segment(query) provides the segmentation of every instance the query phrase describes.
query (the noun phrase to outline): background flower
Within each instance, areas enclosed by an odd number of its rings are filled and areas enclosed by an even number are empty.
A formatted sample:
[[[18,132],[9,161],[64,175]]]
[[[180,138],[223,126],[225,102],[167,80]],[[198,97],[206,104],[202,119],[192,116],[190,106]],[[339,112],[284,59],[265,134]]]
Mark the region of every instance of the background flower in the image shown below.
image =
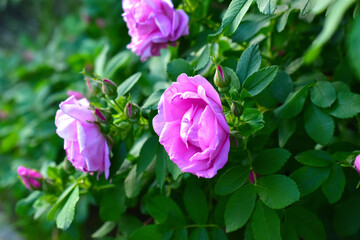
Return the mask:
[[[42,175],[38,172],[34,170],[26,168],[22,166],[19,166],[17,170],[19,176],[21,177],[22,181],[26,187],[27,188],[30,190],[33,188],[40,188],[41,185],[40,180],[42,179]]]
[[[144,61],[151,56],[156,56],[160,55],[160,48],[167,48],[167,43],[175,41],[182,36],[189,34],[188,24],[189,18],[183,10],[175,10],[171,0],[123,0],[123,6],[124,12],[123,17],[129,30],[129,34],[132,38],[131,42],[127,47],[140,56],[142,61]]]
[[[190,172],[200,177],[211,178],[216,174],[218,170],[224,166],[227,161],[230,146],[229,135],[229,128],[223,115],[221,102],[218,94],[209,82],[201,76],[189,77],[185,74],[181,74],[177,79],[177,82],[172,84],[163,94],[158,105],[159,113],[153,120],[153,126],[155,131],[160,137],[160,142],[165,148],[169,155],[171,160],[184,172]]]

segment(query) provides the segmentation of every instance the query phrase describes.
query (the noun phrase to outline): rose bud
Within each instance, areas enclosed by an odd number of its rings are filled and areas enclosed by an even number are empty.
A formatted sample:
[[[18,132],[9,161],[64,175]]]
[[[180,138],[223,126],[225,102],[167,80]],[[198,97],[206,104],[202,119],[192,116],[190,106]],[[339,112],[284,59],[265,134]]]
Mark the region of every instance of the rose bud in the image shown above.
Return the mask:
[[[104,79],[103,82],[102,86],[102,90],[104,94],[111,98],[115,98],[117,95],[117,86],[113,81],[106,79]]]
[[[240,117],[242,115],[243,111],[243,107],[240,103],[234,102],[232,102],[231,107],[231,111],[236,117]]]
[[[230,84],[231,80],[230,76],[223,70],[221,66],[217,65],[219,66],[216,66],[216,69],[214,77],[214,82],[216,86],[217,86],[220,92],[228,92],[230,88]]]
[[[140,114],[140,108],[136,104],[128,102],[125,107],[124,112],[124,113],[131,122],[137,122],[139,120]]]
[[[78,100],[84,98],[84,97],[81,93],[76,91],[68,90],[67,93],[68,97],[73,96]]]
[[[106,118],[98,108],[95,108],[95,114],[98,119],[104,122],[106,122]]]
[[[86,81],[86,82],[89,89],[91,93],[95,95],[99,93],[101,90],[100,82],[99,84],[98,82],[91,79],[87,77],[86,78],[85,77]]]
[[[26,168],[22,166],[19,166],[17,170],[19,176],[21,177],[22,181],[26,188],[30,189],[28,190],[37,189],[41,187],[41,185],[42,175],[38,172],[34,170]]]
[[[355,160],[354,164],[354,168],[356,169],[359,174],[360,174],[360,155],[358,155]]]
[[[249,176],[249,181],[250,183],[254,183],[255,181],[255,177],[257,179],[260,175],[256,173],[252,170],[251,169]]]

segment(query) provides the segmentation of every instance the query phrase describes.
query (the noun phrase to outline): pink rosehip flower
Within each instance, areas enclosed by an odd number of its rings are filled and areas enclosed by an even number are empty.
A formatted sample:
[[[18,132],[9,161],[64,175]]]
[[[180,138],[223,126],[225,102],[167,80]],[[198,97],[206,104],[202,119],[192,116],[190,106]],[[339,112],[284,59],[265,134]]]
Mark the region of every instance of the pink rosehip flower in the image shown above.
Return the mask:
[[[160,48],[167,48],[167,43],[175,41],[182,36],[190,34],[188,25],[189,19],[186,13],[182,10],[175,10],[171,0],[122,0],[124,12],[122,16],[123,16],[129,30],[129,34],[132,38],[131,42],[127,47],[141,57],[141,61],[144,61],[151,56],[160,56]]]
[[[68,90],[67,93],[68,97],[73,96],[78,100],[83,99],[81,98],[85,98],[84,97],[81,93],[76,91]]]
[[[160,137],[160,142],[164,147],[172,161],[184,172],[189,172],[200,177],[211,178],[216,175],[217,171],[223,167],[227,161],[230,147],[229,134],[229,128],[224,115],[219,95],[210,83],[206,79],[199,75],[193,77],[189,77],[185,74],[181,74],[177,79],[163,94],[160,99],[158,106],[158,113],[153,120],[153,127],[155,131]]]
[[[41,174],[38,172],[34,170],[26,168],[22,166],[19,166],[17,170],[19,176],[21,177],[22,181],[24,184],[29,190],[36,189],[40,188],[41,186],[40,180],[43,178]]]
[[[95,117],[87,99],[83,98],[78,101],[73,95],[60,104],[60,109],[56,112],[55,124],[57,128],[56,132],[60,137],[64,139],[64,148],[66,151],[67,157],[74,167],[79,170],[85,172],[93,172],[98,171],[98,174],[105,172],[106,179],[108,178],[110,165],[109,152],[109,148],[105,137],[101,132],[100,127],[95,123]]]
[[[355,160],[354,165],[355,168],[360,175],[360,155],[358,155]]]

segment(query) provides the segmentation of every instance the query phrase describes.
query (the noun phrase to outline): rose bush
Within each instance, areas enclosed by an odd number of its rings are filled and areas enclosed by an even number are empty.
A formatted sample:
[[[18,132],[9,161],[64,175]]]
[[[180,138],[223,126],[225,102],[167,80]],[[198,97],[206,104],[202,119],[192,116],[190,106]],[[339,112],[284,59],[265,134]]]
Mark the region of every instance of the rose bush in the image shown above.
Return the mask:
[[[64,149],[66,150],[67,158],[73,165],[77,169],[84,172],[98,172],[98,174],[105,173],[105,178],[108,178],[110,165],[109,152],[109,148],[105,137],[101,132],[100,127],[95,122],[95,117],[87,99],[85,98],[78,100],[73,96],[71,96],[60,104],[60,109],[56,112],[55,124],[57,128],[56,132],[60,137],[64,139]]]
[[[209,82],[201,76],[189,77],[185,74],[181,74],[177,79],[177,82],[172,84],[162,95],[158,106],[159,111],[157,116],[153,120],[153,126],[155,131],[160,137],[160,142],[168,153],[171,160],[184,172],[189,172],[200,177],[211,178],[216,175],[217,171],[223,167],[227,161],[230,147],[229,134],[230,131],[225,119],[219,95]]]
[[[123,0],[123,6],[124,12],[123,16],[129,30],[129,34],[132,38],[131,42],[127,47],[140,56],[143,62],[151,56],[160,56],[160,48],[167,48],[167,43],[175,41],[183,35],[188,35],[189,33],[188,23],[189,19],[186,13],[182,10],[175,10],[171,0]]]

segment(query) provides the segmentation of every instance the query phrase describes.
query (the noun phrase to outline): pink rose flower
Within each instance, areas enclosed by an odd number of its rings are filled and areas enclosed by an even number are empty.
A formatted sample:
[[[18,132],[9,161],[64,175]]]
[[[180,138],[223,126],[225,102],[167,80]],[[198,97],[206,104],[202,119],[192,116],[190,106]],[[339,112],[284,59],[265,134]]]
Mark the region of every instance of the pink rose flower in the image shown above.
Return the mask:
[[[144,61],[151,56],[160,56],[160,48],[167,48],[167,43],[175,41],[183,35],[188,35],[189,33],[188,23],[189,19],[186,13],[182,10],[175,10],[171,0],[122,0],[124,12],[123,17],[129,30],[129,34],[132,38],[131,42],[127,47],[141,57],[141,61]]]
[[[19,166],[17,170],[19,176],[21,177],[22,181],[26,187],[27,188],[30,190],[40,188],[41,186],[40,180],[42,179],[42,175],[38,172],[34,170],[26,168],[22,166]]]
[[[358,155],[355,160],[354,165],[355,168],[360,175],[360,155]]]
[[[101,132],[100,127],[95,123],[95,117],[87,99],[85,98],[78,100],[73,96],[72,96],[60,104],[60,109],[56,112],[55,124],[57,128],[56,132],[60,137],[64,139],[64,149],[66,150],[67,158],[73,165],[77,169],[84,172],[93,172],[98,171],[98,175],[105,171],[105,177],[108,178],[110,165],[109,152],[109,148],[105,137]]]
[[[68,97],[73,96],[78,100],[84,98],[84,97],[81,93],[76,91],[68,90],[67,93]]]
[[[230,147],[229,134],[229,129],[224,115],[222,111],[222,107],[219,95],[210,83],[206,79],[199,75],[193,77],[189,77],[185,74],[181,74],[177,79],[162,95],[158,107],[159,111],[153,120],[153,127],[155,131],[160,137],[160,142],[164,147],[172,161],[184,172],[189,172],[200,177],[211,178],[216,175],[217,171],[223,167],[227,161]]]

